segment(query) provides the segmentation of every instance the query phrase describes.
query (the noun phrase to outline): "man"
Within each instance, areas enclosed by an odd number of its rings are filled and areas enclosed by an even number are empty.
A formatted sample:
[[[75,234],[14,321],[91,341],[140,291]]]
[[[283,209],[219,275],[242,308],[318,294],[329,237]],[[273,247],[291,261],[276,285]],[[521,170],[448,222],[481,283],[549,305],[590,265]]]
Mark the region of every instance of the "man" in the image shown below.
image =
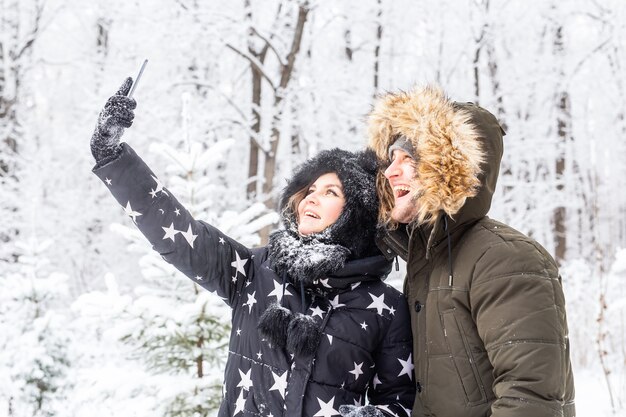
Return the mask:
[[[389,257],[399,255],[408,262],[404,290],[411,308],[416,384],[419,393],[412,416],[461,417],[485,416],[500,417],[575,416],[573,379],[570,362],[567,324],[561,281],[555,261],[537,242],[508,226],[486,217],[496,185],[503,148],[504,132],[493,115],[475,104],[451,102],[436,88],[429,87],[408,92],[388,93],[378,99],[368,121],[370,145],[388,165],[380,179],[381,219],[386,226],[377,243]]]

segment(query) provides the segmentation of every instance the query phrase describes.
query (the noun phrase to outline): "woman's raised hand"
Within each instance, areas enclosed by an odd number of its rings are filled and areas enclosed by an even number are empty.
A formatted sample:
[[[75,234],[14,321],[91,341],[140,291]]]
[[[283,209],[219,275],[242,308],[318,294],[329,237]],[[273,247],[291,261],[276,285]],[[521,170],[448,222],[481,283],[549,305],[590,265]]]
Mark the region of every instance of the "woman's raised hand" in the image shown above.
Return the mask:
[[[115,94],[109,98],[99,115],[96,127],[91,139],[91,151],[97,163],[106,160],[118,154],[119,146],[119,141],[125,129],[131,126],[134,118],[134,113],[133,111],[136,107],[136,101],[132,98],[127,97],[133,83],[133,79],[128,77]]]

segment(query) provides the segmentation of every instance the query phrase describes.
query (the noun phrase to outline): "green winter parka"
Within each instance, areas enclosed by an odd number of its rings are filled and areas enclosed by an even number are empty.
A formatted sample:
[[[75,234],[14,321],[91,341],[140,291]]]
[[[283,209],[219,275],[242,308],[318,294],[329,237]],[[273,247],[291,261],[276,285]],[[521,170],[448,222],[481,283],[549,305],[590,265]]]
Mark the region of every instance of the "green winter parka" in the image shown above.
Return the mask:
[[[383,96],[369,118],[370,143],[381,159],[388,159],[387,149],[399,135],[409,138],[413,144],[417,178],[423,191],[416,201],[420,208],[415,222],[381,231],[378,242],[383,252],[392,257],[397,254],[407,261],[407,274],[404,287],[411,311],[411,324],[414,337],[414,361],[418,394],[412,415],[444,417],[575,417],[573,378],[569,355],[569,345],[564,296],[556,263],[540,244],[510,227],[487,217],[496,183],[503,149],[502,137],[504,132],[492,114],[474,104],[450,102],[438,89],[430,88]],[[389,198],[382,198],[381,216],[389,215],[392,206],[387,181],[379,181],[379,192]]]

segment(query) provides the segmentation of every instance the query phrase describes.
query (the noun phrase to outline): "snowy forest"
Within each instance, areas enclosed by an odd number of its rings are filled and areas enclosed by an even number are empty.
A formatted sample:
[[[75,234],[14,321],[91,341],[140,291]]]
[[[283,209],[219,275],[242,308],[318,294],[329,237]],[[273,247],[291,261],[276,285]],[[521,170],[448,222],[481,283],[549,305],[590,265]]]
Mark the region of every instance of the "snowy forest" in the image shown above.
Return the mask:
[[[192,213],[249,247],[265,244],[269,232],[278,226],[277,198],[286,178],[297,164],[321,150],[336,147],[357,151],[367,145],[365,120],[377,93],[433,84],[441,86],[454,100],[475,102],[495,113],[506,131],[505,152],[491,216],[533,237],[551,252],[560,265],[567,304],[578,416],[626,416],[626,71],[626,2],[622,0],[343,0],[170,0],[1,0],[0,15],[0,416],[213,416],[220,402],[231,312],[218,297],[203,290],[159,258],[91,170],[94,162],[88,146],[100,109],[128,75],[134,77],[144,59],[150,60],[134,95],[138,103],[134,124],[123,136]],[[401,289],[402,269],[387,279]]]

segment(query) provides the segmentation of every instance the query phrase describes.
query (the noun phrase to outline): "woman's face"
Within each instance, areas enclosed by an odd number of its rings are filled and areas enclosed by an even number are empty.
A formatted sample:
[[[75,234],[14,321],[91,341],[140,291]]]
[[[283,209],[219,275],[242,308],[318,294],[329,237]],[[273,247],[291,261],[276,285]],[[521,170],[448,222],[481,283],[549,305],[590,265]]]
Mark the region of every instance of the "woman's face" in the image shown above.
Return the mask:
[[[308,235],[314,233],[321,232],[334,223],[339,217],[345,204],[345,200],[341,183],[338,177],[335,173],[328,173],[319,177],[309,188],[305,197],[298,205],[298,230],[301,235]]]

